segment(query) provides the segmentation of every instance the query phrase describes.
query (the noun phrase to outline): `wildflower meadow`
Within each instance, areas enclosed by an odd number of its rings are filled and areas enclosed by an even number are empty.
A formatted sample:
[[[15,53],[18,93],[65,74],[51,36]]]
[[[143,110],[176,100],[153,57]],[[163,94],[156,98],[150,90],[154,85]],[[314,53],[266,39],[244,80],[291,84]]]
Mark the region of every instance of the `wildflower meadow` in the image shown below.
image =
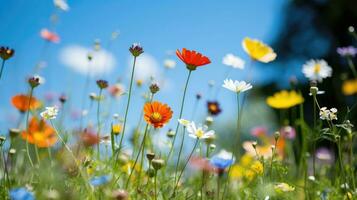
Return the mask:
[[[342,1],[343,10],[331,1],[292,2],[267,1],[265,6],[256,2],[230,1],[184,2],[118,1],[76,1],[72,0],[28,1],[1,1],[0,15],[4,25],[0,30],[0,200],[82,199],[86,200],[103,199],[147,199],[160,200],[173,199],[214,200],[239,199],[276,200],[289,199],[350,200],[357,199],[356,123],[357,119],[357,26],[357,5],[352,1]],[[282,25],[282,34],[278,35],[274,23],[283,16],[284,10],[288,10],[286,17],[292,21],[289,26]],[[302,32],[307,34],[297,38],[297,30],[311,22]],[[333,24],[340,27],[338,35],[329,25]],[[234,18],[240,12],[251,17]],[[286,34],[291,38],[293,49],[286,40]],[[351,24],[345,23],[344,18],[353,19]],[[271,38],[265,29],[272,29]],[[305,52],[309,45],[315,47]]]

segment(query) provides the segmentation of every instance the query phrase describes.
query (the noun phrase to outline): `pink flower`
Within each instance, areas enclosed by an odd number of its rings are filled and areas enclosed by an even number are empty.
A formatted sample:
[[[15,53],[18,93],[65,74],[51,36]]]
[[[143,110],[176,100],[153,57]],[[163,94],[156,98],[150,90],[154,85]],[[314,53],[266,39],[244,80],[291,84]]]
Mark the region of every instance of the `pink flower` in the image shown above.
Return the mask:
[[[252,128],[251,131],[250,130],[252,136],[258,137],[262,136],[267,135],[268,130],[267,129],[266,127],[262,126],[259,126]]]
[[[294,128],[290,126],[285,126],[280,129],[280,133],[282,136],[283,137],[289,139],[294,139],[296,135],[296,132]]]
[[[50,41],[48,42],[58,43],[60,42],[60,38],[56,33],[52,32],[51,32],[47,29],[42,29],[40,33],[41,37],[45,40]]]

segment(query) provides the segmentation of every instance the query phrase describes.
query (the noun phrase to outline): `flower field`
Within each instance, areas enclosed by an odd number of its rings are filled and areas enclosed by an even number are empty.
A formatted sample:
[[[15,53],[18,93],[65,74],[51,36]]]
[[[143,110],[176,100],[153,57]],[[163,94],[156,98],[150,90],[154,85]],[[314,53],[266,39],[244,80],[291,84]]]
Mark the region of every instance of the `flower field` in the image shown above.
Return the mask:
[[[91,47],[69,44],[59,54],[60,61],[71,70],[67,74],[57,71],[50,49],[69,41],[56,30],[67,28],[59,25],[60,17],[78,9],[80,5],[62,0],[54,0],[51,5],[53,10],[48,27],[37,30],[35,41],[43,42],[40,58],[32,59],[35,63],[20,79],[12,68],[18,68],[25,49],[20,46],[13,47],[11,42],[0,40],[0,96],[2,100],[0,120],[0,199],[20,200],[65,199],[115,199],[119,200],[138,199],[164,200],[169,199],[210,199],[214,200],[243,199],[279,200],[284,199],[332,200],[336,199],[349,200],[357,199],[357,159],[356,155],[357,85],[356,57],[357,33],[352,23],[343,30],[343,36],[350,43],[333,48],[333,57],[304,57],[302,63],[292,62],[295,68],[273,68],[280,64],[280,54],[285,57],[285,52],[270,42],[250,35],[248,30],[230,52],[218,57],[209,50],[213,46],[196,48],[188,43],[173,46],[174,50],[167,53],[159,67],[154,68],[156,61],[149,54],[156,46],[133,42],[126,46],[120,42],[130,35],[130,28],[122,27],[126,32],[113,31],[107,43],[96,38]],[[113,70],[118,65],[115,58],[114,47],[128,57],[128,71],[117,74]],[[289,73],[289,81],[278,75],[273,82],[265,83],[260,80],[279,70]],[[157,48],[163,53],[166,49],[157,44]],[[201,36],[186,36],[193,40]],[[205,73],[214,67],[215,72]]]

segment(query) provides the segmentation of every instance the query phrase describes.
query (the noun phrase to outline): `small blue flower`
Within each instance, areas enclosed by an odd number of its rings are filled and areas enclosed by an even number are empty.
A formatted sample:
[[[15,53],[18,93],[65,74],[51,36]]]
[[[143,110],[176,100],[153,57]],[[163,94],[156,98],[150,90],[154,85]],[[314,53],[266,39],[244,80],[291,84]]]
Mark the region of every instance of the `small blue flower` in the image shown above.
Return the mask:
[[[215,155],[211,158],[210,163],[215,167],[219,169],[224,169],[228,167],[234,163],[235,159],[232,153],[228,152],[224,150],[222,150],[217,154]]]
[[[107,183],[111,180],[111,176],[107,175],[102,175],[104,176],[94,177],[90,180],[90,184],[95,187],[98,186],[99,186],[103,185]]]
[[[10,190],[9,195],[11,200],[35,200],[35,199],[34,195],[30,192],[24,187],[20,187],[22,188],[18,188],[12,189]]]

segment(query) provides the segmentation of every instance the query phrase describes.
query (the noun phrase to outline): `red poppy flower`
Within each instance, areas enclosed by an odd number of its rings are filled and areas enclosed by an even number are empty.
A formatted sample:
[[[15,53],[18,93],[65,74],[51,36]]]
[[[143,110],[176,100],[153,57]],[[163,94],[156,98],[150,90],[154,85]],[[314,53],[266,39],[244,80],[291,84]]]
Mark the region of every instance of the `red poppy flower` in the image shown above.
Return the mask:
[[[197,67],[205,65],[211,63],[210,59],[202,54],[192,50],[193,51],[189,50],[183,48],[181,53],[178,49],[176,52],[176,55],[184,62],[189,70],[195,70],[196,68]]]

